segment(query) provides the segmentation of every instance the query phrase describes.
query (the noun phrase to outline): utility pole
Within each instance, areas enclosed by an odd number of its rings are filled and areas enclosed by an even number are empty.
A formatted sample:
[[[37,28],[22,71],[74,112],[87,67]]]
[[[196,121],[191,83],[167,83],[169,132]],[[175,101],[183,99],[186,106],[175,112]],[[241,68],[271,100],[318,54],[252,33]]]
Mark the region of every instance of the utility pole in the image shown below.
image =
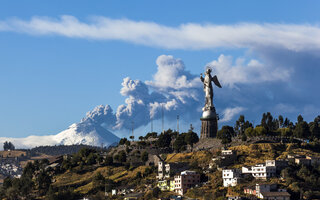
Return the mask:
[[[133,121],[131,122],[132,126],[132,135],[131,138],[133,142],[134,140],[134,122]]]
[[[164,109],[162,104],[162,132],[164,132]]]
[[[179,115],[177,115],[177,131],[179,135]]]
[[[153,131],[153,119],[151,117],[151,134]]]

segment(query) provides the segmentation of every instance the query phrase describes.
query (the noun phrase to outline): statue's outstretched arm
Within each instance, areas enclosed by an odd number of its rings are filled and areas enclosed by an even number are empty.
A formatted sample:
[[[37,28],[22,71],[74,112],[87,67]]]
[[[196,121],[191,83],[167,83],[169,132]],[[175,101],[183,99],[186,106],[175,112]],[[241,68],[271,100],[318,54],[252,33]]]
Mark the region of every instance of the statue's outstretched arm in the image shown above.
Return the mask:
[[[200,79],[203,83],[204,82],[204,78],[202,76],[202,72],[200,75]]]

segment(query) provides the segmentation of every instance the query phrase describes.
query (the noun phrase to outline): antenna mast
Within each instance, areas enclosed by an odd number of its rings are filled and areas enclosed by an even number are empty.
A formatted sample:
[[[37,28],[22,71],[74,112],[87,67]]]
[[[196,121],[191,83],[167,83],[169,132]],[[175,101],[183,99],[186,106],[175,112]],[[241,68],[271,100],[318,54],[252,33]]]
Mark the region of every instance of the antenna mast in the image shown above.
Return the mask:
[[[162,104],[162,132],[164,132],[164,109]]]
[[[134,122],[132,120],[131,124],[132,122],[132,135],[131,138],[133,142],[134,140]]]
[[[179,115],[177,115],[177,131],[179,135]]]
[[[151,132],[153,132],[153,119],[151,117]]]

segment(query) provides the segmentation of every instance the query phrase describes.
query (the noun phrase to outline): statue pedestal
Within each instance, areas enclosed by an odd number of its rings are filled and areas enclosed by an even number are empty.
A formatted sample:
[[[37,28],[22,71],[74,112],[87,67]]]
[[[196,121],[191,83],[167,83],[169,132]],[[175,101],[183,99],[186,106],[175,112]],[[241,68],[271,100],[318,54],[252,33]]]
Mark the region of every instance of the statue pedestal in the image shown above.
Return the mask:
[[[212,138],[216,137],[218,128],[217,117],[215,110],[208,110],[204,111],[202,116],[200,119],[202,122],[200,139],[208,138]]]

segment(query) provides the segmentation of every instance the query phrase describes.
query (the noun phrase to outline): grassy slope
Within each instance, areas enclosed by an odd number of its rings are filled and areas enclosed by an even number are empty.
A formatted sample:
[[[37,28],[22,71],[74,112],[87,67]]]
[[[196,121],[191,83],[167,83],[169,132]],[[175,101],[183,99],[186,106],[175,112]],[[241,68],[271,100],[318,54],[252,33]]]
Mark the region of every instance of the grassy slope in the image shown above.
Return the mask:
[[[85,194],[89,192],[93,187],[92,182],[92,178],[99,172],[105,177],[109,179],[111,179],[116,182],[132,179],[136,176],[136,173],[141,172],[142,174],[147,166],[141,166],[137,168],[136,168],[132,171],[127,170],[123,167],[111,167],[107,166],[105,167],[100,167],[92,171],[89,171],[83,174],[79,174],[74,172],[68,171],[63,174],[58,175],[53,178],[57,181],[53,184],[53,185],[57,187],[70,186],[75,188],[75,191]]]
[[[0,151],[0,156],[3,156],[4,158],[7,157],[20,157],[21,155],[26,156],[26,152],[24,151],[12,150],[14,151]]]

